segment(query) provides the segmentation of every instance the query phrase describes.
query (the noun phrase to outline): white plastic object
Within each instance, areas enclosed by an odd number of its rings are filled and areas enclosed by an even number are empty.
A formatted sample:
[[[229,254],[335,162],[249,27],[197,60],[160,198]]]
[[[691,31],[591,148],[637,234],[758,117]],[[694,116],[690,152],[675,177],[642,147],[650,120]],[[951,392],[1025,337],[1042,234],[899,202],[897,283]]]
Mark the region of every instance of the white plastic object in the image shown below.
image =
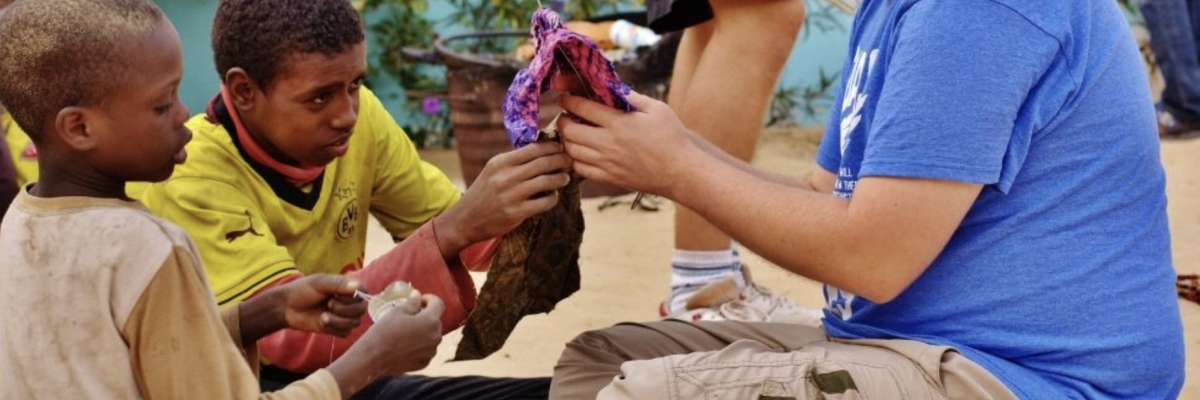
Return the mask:
[[[420,296],[419,292],[408,283],[403,281],[395,281],[387,286],[383,291],[373,296],[368,303],[368,313],[372,320],[376,322],[382,319],[384,315],[392,309],[403,305],[415,296]]]

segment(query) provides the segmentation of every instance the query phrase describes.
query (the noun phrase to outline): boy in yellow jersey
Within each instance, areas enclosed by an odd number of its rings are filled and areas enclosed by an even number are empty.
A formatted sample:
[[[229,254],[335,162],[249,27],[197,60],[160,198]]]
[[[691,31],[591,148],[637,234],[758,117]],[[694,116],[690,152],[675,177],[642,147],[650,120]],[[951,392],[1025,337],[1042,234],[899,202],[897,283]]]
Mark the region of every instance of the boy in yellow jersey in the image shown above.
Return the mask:
[[[495,239],[514,228],[525,219],[551,208],[558,201],[555,190],[566,185],[569,161],[558,144],[540,144],[493,158],[467,193],[462,194],[441,171],[419,159],[416,149],[373,93],[361,86],[366,70],[366,47],[360,17],[347,0],[222,0],[213,24],[213,49],[223,88],[204,113],[187,122],[197,138],[187,147],[193,157],[170,178],[151,187],[142,199],[153,212],[186,228],[197,243],[218,303],[233,304],[249,299],[265,289],[313,273],[354,274],[371,294],[396,280],[410,281],[421,292],[439,295],[447,304],[442,320],[445,331],[457,328],[474,305],[476,292],[466,266],[487,267]],[[259,342],[262,355],[273,367],[292,373],[309,373],[338,358],[371,324],[365,323],[344,339],[292,330],[278,333]],[[401,243],[364,269],[368,213],[376,218]]]
[[[12,162],[17,185],[22,187],[26,184],[38,180],[37,148],[34,143],[9,114],[3,111],[3,107],[0,107],[0,130],[3,134],[5,144],[7,148],[5,154]]]
[[[2,104],[0,104],[0,224],[8,208],[21,186],[20,179],[14,163],[15,159],[9,152],[8,134],[13,131],[15,127]],[[0,16],[4,8],[11,4],[13,0],[0,0]]]
[[[8,140],[8,134],[15,128],[15,123],[11,123],[11,118],[9,117],[2,104],[0,104],[0,224],[3,220],[3,217],[12,201],[18,192],[20,186],[18,174],[14,164],[14,159],[10,154]],[[2,15],[4,8],[11,4],[12,0],[0,0],[0,15]]]
[[[177,97],[182,70],[179,36],[158,8],[146,0],[22,0],[0,15],[0,99],[9,105],[13,116],[42,150],[41,179],[20,193],[0,230],[0,292],[6,296],[0,308],[0,399],[345,399],[368,383],[371,376],[406,373],[424,367],[435,353],[440,337],[441,301],[435,297],[415,298],[392,310],[341,359],[282,391],[261,394],[252,369],[258,367],[255,340],[283,326],[344,336],[357,324],[366,307],[352,298],[360,283],[344,276],[314,275],[219,311],[213,301],[194,245],[180,228],[157,217],[125,195],[126,182],[163,180],[188,157],[183,148],[192,136],[184,126],[188,113]]]
[[[16,195],[19,187],[17,180],[16,171],[9,155],[7,140],[0,140],[0,223],[2,225],[3,217],[10,204]],[[2,124],[0,124],[0,139],[2,139],[6,136],[7,128]],[[0,107],[0,118],[4,118],[6,115],[1,104]]]

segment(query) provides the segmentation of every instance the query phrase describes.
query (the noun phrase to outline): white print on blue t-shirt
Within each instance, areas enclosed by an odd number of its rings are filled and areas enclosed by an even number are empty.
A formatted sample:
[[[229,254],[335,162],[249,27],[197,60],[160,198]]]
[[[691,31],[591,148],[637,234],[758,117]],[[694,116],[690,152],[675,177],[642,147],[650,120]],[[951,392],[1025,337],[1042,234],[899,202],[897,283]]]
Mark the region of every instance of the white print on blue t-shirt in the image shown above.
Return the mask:
[[[842,108],[842,115],[840,126],[841,139],[840,144],[840,149],[843,156],[850,141],[850,133],[855,130],[862,118],[862,110],[868,98],[868,94],[863,83],[873,68],[878,55],[878,48],[867,53],[860,49],[856,51],[852,73],[847,82]]]
[[[864,84],[873,70],[879,53],[878,49],[874,49],[868,52],[858,48],[856,53],[850,75],[847,81],[841,109],[840,132],[840,151],[843,157],[852,140],[851,134],[858,128],[862,119],[863,108],[868,99],[869,95]],[[857,179],[856,173],[848,168],[840,168],[834,190],[834,194],[846,199],[850,198],[854,190]]]
[[[851,133],[858,128],[862,119],[862,110],[869,97],[865,83],[873,70],[879,53],[878,49],[867,51],[858,48],[855,55],[851,74],[847,80],[842,104],[840,126],[840,152],[844,156],[845,152],[852,140]],[[844,320],[850,319],[853,314],[852,303],[856,296],[849,292],[830,285],[825,285],[826,308],[835,316]],[[837,179],[834,186],[834,194],[845,199],[850,199],[855,189],[858,175],[848,167],[842,167],[838,169]]]
[[[826,309],[835,316],[844,320],[848,320],[852,317],[853,313],[852,303],[856,296],[851,293],[827,284],[824,287],[824,294],[827,301]]]

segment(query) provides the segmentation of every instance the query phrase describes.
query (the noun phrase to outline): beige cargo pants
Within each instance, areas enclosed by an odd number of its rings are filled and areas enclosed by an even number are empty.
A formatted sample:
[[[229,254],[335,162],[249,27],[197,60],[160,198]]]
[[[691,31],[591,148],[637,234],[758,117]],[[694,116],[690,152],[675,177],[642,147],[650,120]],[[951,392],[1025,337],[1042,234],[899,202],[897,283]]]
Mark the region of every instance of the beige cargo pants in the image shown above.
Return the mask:
[[[739,399],[762,400],[853,399],[978,399],[1015,400],[1016,396],[988,372],[952,349],[906,340],[838,340],[829,338],[823,329],[793,324],[736,322],[687,322],[668,320],[651,323],[628,323],[585,333],[569,342],[555,369],[550,398],[556,400],[593,399]]]

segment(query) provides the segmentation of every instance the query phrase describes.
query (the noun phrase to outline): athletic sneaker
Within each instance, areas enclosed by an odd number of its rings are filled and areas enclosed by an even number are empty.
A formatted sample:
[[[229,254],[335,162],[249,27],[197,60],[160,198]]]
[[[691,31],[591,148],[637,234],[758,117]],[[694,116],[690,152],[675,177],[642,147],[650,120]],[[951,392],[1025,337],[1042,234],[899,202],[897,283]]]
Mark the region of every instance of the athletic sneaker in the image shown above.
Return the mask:
[[[773,292],[766,288],[755,284],[747,267],[743,264],[742,269],[746,284],[745,288],[739,288],[734,277],[729,277],[707,284],[696,291],[686,303],[686,311],[670,316],[668,318],[690,321],[714,321],[731,320],[753,322],[770,322],[793,323],[815,326],[821,326],[822,311],[798,306],[787,297]],[[660,305],[660,315],[667,317],[665,305]]]

